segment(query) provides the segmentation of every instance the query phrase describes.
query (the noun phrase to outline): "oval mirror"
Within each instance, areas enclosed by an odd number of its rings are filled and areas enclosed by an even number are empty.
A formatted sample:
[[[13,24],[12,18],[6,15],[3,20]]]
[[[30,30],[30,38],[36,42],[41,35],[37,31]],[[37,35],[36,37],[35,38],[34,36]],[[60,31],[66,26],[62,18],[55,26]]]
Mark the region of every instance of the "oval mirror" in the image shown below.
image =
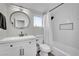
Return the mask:
[[[28,27],[30,20],[29,16],[25,13],[20,11],[15,11],[17,12],[13,12],[10,16],[10,19],[13,26],[16,28],[22,29]]]

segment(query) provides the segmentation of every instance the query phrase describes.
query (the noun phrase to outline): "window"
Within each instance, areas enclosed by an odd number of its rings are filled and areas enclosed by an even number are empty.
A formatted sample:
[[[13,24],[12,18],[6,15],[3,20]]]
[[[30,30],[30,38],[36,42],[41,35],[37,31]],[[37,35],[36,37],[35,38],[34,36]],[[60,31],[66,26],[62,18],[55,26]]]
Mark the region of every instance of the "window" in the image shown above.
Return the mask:
[[[42,17],[40,16],[34,16],[34,27],[42,27],[43,26],[42,22],[43,24],[42,20]]]

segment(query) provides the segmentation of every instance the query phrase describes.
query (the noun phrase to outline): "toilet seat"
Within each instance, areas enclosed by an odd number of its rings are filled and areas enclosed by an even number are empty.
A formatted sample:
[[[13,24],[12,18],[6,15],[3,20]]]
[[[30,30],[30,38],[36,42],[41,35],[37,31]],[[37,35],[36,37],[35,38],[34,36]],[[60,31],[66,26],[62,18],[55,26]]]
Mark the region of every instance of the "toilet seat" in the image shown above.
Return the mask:
[[[51,51],[50,47],[46,44],[40,44],[40,50],[44,52],[48,52],[47,53]]]

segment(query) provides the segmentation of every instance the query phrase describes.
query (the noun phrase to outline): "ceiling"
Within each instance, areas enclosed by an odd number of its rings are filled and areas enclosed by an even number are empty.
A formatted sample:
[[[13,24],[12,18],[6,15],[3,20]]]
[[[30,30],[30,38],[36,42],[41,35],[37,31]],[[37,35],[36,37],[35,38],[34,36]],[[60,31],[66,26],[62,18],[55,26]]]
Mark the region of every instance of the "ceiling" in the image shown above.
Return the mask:
[[[22,7],[30,9],[35,10],[39,12],[44,13],[52,9],[61,3],[14,3],[15,5],[22,6]]]

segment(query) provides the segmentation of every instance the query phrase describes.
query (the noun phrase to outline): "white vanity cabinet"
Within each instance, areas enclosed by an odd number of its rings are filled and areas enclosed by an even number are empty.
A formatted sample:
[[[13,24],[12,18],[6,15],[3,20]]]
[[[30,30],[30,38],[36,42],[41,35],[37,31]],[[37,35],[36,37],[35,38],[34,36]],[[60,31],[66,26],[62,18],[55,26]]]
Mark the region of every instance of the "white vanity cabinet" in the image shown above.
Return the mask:
[[[29,39],[31,40],[26,40],[22,41],[12,42],[8,43],[0,44],[0,56],[35,56],[36,54],[36,40],[32,39],[34,40]]]

